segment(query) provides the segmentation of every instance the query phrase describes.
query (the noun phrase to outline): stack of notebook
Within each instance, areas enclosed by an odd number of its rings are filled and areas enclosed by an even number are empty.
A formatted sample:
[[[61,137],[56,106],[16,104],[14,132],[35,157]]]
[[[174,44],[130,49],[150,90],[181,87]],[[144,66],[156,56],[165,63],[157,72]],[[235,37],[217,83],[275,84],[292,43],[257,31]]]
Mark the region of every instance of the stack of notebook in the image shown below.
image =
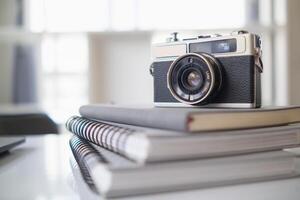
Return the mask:
[[[259,109],[213,109],[179,108],[152,108],[124,107],[108,105],[87,105],[80,108],[80,116],[73,116],[66,123],[67,129],[74,134],[70,141],[70,146],[74,157],[72,162],[80,172],[80,176],[94,193],[107,197],[118,197],[184,190],[225,185],[292,177],[300,175],[300,160],[295,147],[300,145],[300,119],[300,107],[263,108]]]

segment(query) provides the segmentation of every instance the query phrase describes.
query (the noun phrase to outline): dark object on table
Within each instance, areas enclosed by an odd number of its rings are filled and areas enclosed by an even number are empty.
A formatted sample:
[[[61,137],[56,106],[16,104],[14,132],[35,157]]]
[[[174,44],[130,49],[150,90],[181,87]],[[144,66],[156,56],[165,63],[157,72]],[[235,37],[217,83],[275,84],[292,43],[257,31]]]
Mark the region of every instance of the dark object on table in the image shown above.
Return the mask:
[[[14,148],[16,146],[25,142],[25,138],[21,137],[0,137],[0,154],[8,151],[12,148]]]
[[[58,129],[57,125],[47,114],[32,107],[22,107],[16,106],[18,107],[0,107],[0,135],[16,135],[35,134],[58,133]]]

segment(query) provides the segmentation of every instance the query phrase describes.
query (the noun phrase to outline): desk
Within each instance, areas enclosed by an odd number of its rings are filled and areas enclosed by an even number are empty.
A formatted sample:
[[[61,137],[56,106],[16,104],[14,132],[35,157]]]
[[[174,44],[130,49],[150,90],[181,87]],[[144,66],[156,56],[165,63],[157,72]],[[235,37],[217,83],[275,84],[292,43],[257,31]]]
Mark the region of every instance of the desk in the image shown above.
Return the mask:
[[[0,157],[0,199],[3,200],[17,199],[40,200],[77,200],[79,199],[70,186],[69,181],[72,175],[69,163],[69,159],[70,153],[68,144],[69,134],[63,134],[59,135],[49,134],[51,135],[35,136],[30,136],[26,137],[26,142],[20,146],[14,149],[9,153]]]
[[[72,175],[69,163],[69,159],[70,153],[68,144],[69,134],[59,134],[61,135],[28,136],[26,143],[13,150],[8,154],[0,156],[0,199],[6,200],[15,199],[42,200],[78,200],[79,196],[75,193],[70,185],[72,185]],[[256,183],[247,184],[190,191],[178,192],[139,197],[132,198],[135,199],[145,199],[149,200],[164,199],[182,199],[186,200],[197,199],[203,199],[216,200],[214,199],[231,200],[235,199],[242,200],[300,200],[300,178],[290,179]]]

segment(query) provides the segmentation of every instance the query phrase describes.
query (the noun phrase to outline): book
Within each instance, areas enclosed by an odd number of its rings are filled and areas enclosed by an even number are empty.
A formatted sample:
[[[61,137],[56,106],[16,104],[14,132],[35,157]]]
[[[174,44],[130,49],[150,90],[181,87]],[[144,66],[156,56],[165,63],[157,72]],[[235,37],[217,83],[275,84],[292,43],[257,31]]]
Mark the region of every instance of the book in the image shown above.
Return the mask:
[[[74,193],[78,194],[79,198],[79,199],[90,200],[97,200],[101,199],[99,192],[94,190],[94,184],[92,179],[90,179],[90,182],[87,182],[85,176],[90,176],[90,175],[85,173],[84,175],[83,175],[82,171],[74,157],[71,155],[69,159],[69,163],[71,168],[71,176],[69,181],[68,182]]]
[[[275,151],[260,153],[240,155],[225,157],[177,161],[171,162],[160,162],[144,164],[138,164],[110,151],[95,145],[92,145],[86,141],[74,135],[70,140],[70,146],[75,157],[79,158],[76,162],[85,164],[92,180],[100,194],[105,197],[117,197],[148,194],[155,193],[204,188],[217,186],[237,184],[258,181],[264,181],[292,177],[300,176],[299,161],[299,152],[287,151]],[[84,148],[85,154],[81,153]]]
[[[125,124],[172,130],[191,132],[205,131],[222,130],[242,129],[262,127],[283,125],[291,123],[300,122],[300,106],[276,107],[269,107],[253,109],[219,109],[188,107],[190,108],[169,108],[147,107],[137,107],[109,105],[104,105],[98,104],[96,105],[83,105],[79,110],[81,116],[88,118]]]
[[[98,193],[98,191],[96,187],[88,169],[89,166],[88,166],[86,162],[81,162],[81,160],[85,159],[89,160],[90,159],[95,159],[99,162],[104,163],[105,161],[103,157],[94,150],[92,146],[88,145],[84,145],[80,140],[73,139],[71,140],[70,141],[70,146],[72,146],[71,150],[73,154],[73,159],[77,161],[76,162],[77,164],[76,165],[74,161],[72,161],[73,166],[78,168],[78,170],[80,173],[85,182],[93,193]]]
[[[264,200],[285,199],[287,196],[289,200],[298,200],[299,196],[299,190],[295,189],[299,187],[299,178],[294,178],[290,179],[286,179],[270,181],[261,182],[230,185],[223,187],[203,188],[191,190],[182,190],[165,193],[154,193],[150,195],[130,196],[126,197],[114,198],[108,198],[106,199],[135,200],[151,200],[186,199],[190,200],[209,199],[223,199],[240,200],[241,196],[245,199],[249,200],[256,199]],[[69,160],[72,171],[72,176],[69,177],[68,183],[75,193],[79,195],[80,199],[89,200],[96,200],[103,199],[99,193],[96,193],[92,190],[90,188],[83,178],[78,165],[72,155],[71,155]]]
[[[212,132],[190,133],[171,131],[120,124],[110,122],[106,122],[91,120],[83,117],[73,116],[66,123],[66,128],[71,132],[95,144],[125,156],[130,159],[140,163],[168,160],[186,159],[208,157],[264,151],[271,150],[276,150],[300,145],[300,124],[296,124],[284,126],[243,130],[219,131]]]

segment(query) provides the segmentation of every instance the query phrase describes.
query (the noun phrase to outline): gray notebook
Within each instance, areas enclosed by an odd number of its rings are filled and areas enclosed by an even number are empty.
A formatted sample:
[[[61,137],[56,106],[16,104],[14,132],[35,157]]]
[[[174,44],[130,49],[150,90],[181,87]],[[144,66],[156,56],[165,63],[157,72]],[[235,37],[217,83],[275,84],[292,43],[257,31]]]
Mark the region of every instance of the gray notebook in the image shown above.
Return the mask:
[[[99,105],[86,105],[81,107],[79,111],[82,116],[88,118],[125,124],[149,127],[181,131],[194,132],[201,131],[224,130],[238,129],[262,127],[281,125],[298,122],[300,122],[300,107],[298,106],[261,108],[255,109],[221,109],[187,108],[163,108],[127,106],[105,105],[97,104]]]

